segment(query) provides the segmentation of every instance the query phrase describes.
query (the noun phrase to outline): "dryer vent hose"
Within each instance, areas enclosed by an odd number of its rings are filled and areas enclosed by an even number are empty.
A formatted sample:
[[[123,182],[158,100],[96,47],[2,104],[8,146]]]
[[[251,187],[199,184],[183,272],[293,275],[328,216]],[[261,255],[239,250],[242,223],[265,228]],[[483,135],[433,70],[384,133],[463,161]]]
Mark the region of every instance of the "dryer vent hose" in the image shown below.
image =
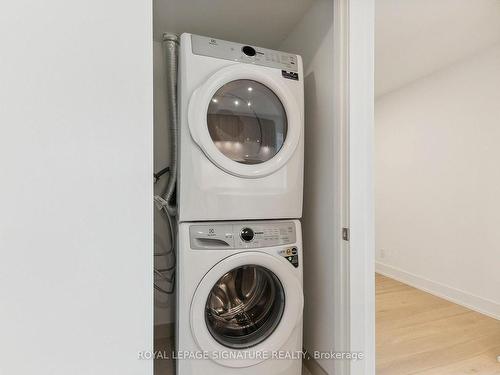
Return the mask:
[[[178,128],[177,105],[177,79],[178,57],[179,38],[176,34],[170,33],[163,33],[163,47],[165,51],[166,71],[166,103],[168,123],[170,130],[170,174],[164,197],[165,197],[166,205],[165,209],[170,216],[174,217],[177,215],[176,194],[176,189],[178,162],[177,150],[178,148]]]

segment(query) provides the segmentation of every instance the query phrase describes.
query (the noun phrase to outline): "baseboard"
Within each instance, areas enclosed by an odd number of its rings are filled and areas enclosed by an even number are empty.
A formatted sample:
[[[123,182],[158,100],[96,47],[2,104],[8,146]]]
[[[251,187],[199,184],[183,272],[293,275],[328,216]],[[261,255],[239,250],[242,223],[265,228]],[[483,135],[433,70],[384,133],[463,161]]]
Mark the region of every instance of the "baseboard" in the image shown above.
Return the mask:
[[[307,351],[305,357],[303,361],[303,365],[308,369],[311,374],[312,375],[328,375],[328,374],[319,364],[315,359],[311,357]]]
[[[486,299],[452,287],[447,286],[402,270],[385,264],[380,262],[376,262],[376,272],[434,295],[493,318],[500,320],[500,304],[496,302]]]
[[[173,323],[167,323],[163,324],[159,324],[154,326],[154,338],[157,339],[161,339],[174,337],[175,333],[175,324]]]

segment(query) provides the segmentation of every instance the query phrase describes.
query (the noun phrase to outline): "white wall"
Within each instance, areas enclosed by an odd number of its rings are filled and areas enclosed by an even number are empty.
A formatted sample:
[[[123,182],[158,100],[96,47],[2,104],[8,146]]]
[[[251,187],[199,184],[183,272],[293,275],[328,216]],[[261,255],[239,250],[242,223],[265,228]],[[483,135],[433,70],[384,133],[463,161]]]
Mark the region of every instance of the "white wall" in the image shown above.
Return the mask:
[[[334,157],[333,94],[334,83],[333,78],[333,0],[317,0],[279,49],[301,54],[304,62],[305,102],[305,170],[303,227],[304,255],[304,291],[305,295],[304,338],[304,347],[309,351],[328,351],[334,349],[334,318],[333,314],[334,264],[335,243],[331,236],[334,227],[334,172],[333,161]],[[333,373],[333,362],[324,360],[319,363],[329,373]]]
[[[487,51],[378,99],[376,105],[376,240],[378,270],[397,278],[500,318],[500,167],[500,108],[499,101],[500,79],[500,44]]]
[[[377,96],[385,94],[476,54],[496,44],[500,39],[500,0],[376,0],[375,38],[376,66],[375,83]]]
[[[152,116],[152,28],[150,3],[140,1],[90,0],[82,2],[21,0],[0,3],[0,168],[1,173],[0,222],[0,373],[16,375],[41,374],[134,374],[152,374],[152,361],[137,360],[138,351],[152,349],[153,304],[152,297]]]

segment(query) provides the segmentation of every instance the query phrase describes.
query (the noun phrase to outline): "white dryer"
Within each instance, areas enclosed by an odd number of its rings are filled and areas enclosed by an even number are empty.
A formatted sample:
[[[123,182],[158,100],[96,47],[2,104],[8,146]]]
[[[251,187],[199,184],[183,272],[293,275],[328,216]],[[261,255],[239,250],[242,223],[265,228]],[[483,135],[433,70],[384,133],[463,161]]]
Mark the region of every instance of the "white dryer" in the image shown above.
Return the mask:
[[[182,34],[180,47],[178,85],[179,131],[179,167],[178,196],[180,221],[195,221],[300,218],[302,214],[303,174],[303,135],[304,119],[302,62],[300,56],[191,34]]]
[[[176,342],[178,375],[301,375],[301,367],[303,296],[302,277],[302,246],[300,221],[269,221],[258,222],[181,223],[179,229]]]

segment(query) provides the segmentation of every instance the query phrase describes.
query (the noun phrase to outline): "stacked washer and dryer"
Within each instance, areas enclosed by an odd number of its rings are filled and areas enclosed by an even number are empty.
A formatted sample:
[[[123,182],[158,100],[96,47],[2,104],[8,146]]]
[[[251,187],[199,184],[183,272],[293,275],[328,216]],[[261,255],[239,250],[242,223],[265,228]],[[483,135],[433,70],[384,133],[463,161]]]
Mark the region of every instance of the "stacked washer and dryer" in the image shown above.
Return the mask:
[[[180,47],[178,82],[179,137],[178,205],[177,288],[177,375],[299,375],[301,371],[302,329],[303,298],[302,277],[302,243],[300,219],[302,213],[303,179],[303,132],[304,122],[302,62],[300,56],[191,34],[182,34]]]

